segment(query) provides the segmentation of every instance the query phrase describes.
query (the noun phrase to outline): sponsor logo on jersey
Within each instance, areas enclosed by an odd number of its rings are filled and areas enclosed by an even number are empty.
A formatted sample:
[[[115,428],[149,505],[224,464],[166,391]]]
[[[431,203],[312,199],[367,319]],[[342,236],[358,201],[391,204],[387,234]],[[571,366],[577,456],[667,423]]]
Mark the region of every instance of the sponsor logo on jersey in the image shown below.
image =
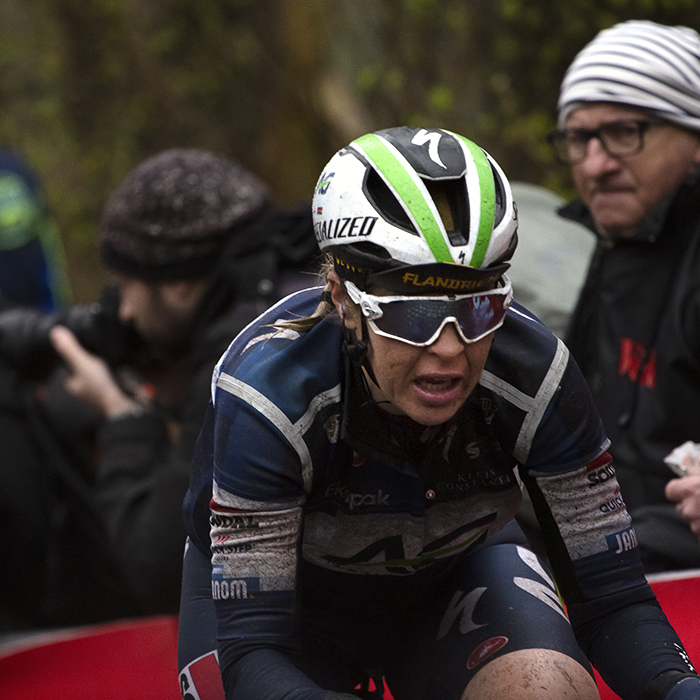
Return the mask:
[[[513,473],[498,474],[494,469],[483,469],[465,473],[458,473],[455,480],[438,482],[435,487],[437,491],[468,492],[477,488],[503,488],[516,484],[517,481]]]
[[[599,509],[601,513],[608,513],[612,512],[621,508],[625,508],[625,504],[618,487],[615,497],[612,499],[607,501],[600,506]]]
[[[487,398],[480,398],[479,403],[481,408],[482,414],[487,425],[491,425],[492,421],[495,416],[496,410],[493,401]]]
[[[509,639],[504,636],[496,636],[482,642],[471,654],[467,662],[467,667],[469,670],[473,669],[502,648],[508,643]]]
[[[606,453],[587,466],[587,478],[591,489],[615,477],[616,471],[612,463],[609,455]]]
[[[375,493],[354,493],[350,491],[347,486],[339,482],[335,482],[328,486],[325,493],[325,498],[338,498],[345,502],[352,511],[355,508],[366,506],[388,506],[390,496],[380,489]]]
[[[403,533],[377,539],[376,521],[372,518],[366,520],[346,518],[341,519],[342,527],[332,532],[345,532],[348,537],[357,539],[358,545],[365,544],[359,549],[354,549],[343,554],[328,553],[327,541],[331,532],[325,519],[321,527],[306,527],[304,547],[310,561],[334,568],[342,566],[348,573],[409,575],[443,557],[453,556],[484,540],[490,525],[498,520],[495,512],[469,522],[460,524],[450,529],[439,529],[439,536],[425,543],[420,551],[416,551],[414,538],[407,531],[405,543]],[[454,523],[456,519],[450,518],[444,522],[447,528]],[[309,546],[309,536],[317,540]],[[397,525],[405,520],[394,520]],[[351,520],[360,520],[356,524]]]
[[[621,531],[606,536],[606,540],[609,550],[613,551],[616,554],[620,554],[631,550],[637,547],[638,543],[636,534],[633,528],[631,527]]]
[[[477,442],[471,442],[465,446],[465,451],[466,455],[471,459],[477,459],[480,455],[480,450]]]
[[[337,443],[340,435],[341,421],[341,415],[336,414],[329,417],[324,424],[324,428],[328,439],[330,443],[335,444]]]
[[[590,465],[554,476],[537,480],[555,519],[573,562],[618,547],[616,536],[630,527],[630,517],[624,506],[617,501],[621,493],[611,464],[595,464],[593,469]]]
[[[356,217],[345,217],[325,220],[318,222],[314,225],[314,230],[317,241],[322,241],[348,238],[365,237],[370,235],[378,219],[376,216],[358,216]]]
[[[243,599],[254,598],[254,594],[259,593],[259,578],[228,578],[223,575],[223,567],[215,565],[212,570],[212,598],[215,600]]]
[[[254,529],[258,528],[259,524],[255,521],[254,516],[247,514],[231,514],[213,513],[210,517],[210,524],[215,527],[239,530]]]
[[[212,546],[212,551],[218,554],[233,554],[246,553],[252,551],[254,547],[253,543],[246,542],[232,545],[219,544],[217,543]]]

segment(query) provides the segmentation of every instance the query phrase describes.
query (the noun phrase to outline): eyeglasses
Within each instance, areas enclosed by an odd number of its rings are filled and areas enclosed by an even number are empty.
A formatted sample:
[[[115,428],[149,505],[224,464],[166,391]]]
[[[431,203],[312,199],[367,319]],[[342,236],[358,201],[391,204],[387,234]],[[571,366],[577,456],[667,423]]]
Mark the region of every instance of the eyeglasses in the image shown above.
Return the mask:
[[[465,343],[472,343],[481,339],[501,326],[512,300],[512,288],[509,280],[504,275],[504,286],[491,291],[455,296],[375,296],[359,290],[352,282],[346,282],[346,288],[351,299],[358,305],[373,331],[379,335],[420,347],[428,346],[437,340],[444,326],[450,322],[455,323],[459,335]]]
[[[644,134],[650,127],[663,125],[665,121],[658,119],[640,120],[627,119],[608,122],[595,129],[570,128],[551,132],[546,137],[560,163],[567,165],[582,163],[587,157],[589,141],[593,138],[597,138],[608,155],[612,157],[621,157],[630,156],[640,152],[644,146]]]

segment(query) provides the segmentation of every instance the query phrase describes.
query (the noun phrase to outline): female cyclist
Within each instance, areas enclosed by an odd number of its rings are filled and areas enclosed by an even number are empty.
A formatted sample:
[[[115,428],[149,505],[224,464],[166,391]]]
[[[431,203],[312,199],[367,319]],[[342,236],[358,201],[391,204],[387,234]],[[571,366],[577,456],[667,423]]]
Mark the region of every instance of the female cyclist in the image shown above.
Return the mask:
[[[363,136],[333,156],[316,186],[313,205],[317,241],[326,255],[325,286],[294,294],[270,309],[236,338],[214,372],[211,404],[199,441],[185,508],[191,540],[185,559],[180,644],[182,694],[199,697],[192,660],[205,658],[216,642],[223,686],[228,700],[358,698],[357,684],[369,675],[385,678],[396,700],[541,700],[598,698],[589,659],[621,698],[635,700],[700,698],[700,681],[644,578],[634,535],[607,451],[608,442],[586,387],[565,346],[523,308],[514,303],[506,270],[516,245],[517,215],[509,184],[496,162],[473,142],[446,130],[402,127]],[[526,485],[540,522],[556,584],[530,548],[514,520]]]

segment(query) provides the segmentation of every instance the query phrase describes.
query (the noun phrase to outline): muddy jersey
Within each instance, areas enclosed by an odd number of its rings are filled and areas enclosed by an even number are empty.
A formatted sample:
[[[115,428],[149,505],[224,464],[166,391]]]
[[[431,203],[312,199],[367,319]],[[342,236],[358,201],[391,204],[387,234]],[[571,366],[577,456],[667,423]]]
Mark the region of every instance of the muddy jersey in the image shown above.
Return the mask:
[[[552,561],[567,602],[584,601],[642,585],[644,580],[635,551],[635,538],[606,449],[608,442],[586,387],[565,346],[522,307],[514,304],[496,335],[478,385],[461,410],[444,425],[426,427],[389,415],[366,400],[345,364],[342,327],[328,318],[306,333],[274,329],[275,321],[309,315],[318,304],[319,289],[293,294],[268,311],[236,338],[214,371],[210,408],[200,437],[186,510],[193,539],[205,553],[211,544],[213,568],[212,595],[223,611],[219,616],[219,637],[237,636],[252,619],[245,611],[264,611],[254,628],[268,633],[290,629],[301,567],[305,586],[317,575],[325,581],[344,575],[359,581],[363,596],[393,595],[410,577],[424,585],[453,558],[490,538],[513,519],[520,506],[522,482],[526,482],[549,544]],[[208,505],[213,467],[210,534],[202,508]]]

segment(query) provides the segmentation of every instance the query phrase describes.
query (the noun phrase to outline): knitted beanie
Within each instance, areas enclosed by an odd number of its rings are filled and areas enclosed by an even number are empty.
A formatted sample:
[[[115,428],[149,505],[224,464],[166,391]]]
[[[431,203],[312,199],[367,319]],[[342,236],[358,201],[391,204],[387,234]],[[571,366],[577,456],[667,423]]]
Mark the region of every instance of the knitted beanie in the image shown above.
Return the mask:
[[[202,150],[190,149],[172,149],[149,158],[134,169],[110,197],[105,207],[100,226],[101,259],[108,268],[145,281],[166,282],[187,279],[201,279],[211,272],[223,248],[232,236],[268,204],[268,189],[262,182],[235,162]]]
[[[564,76],[558,105],[560,129],[564,127],[566,116],[582,102],[609,102],[642,108],[668,121],[700,132],[700,36],[695,30],[681,26],[667,26],[644,20],[629,20],[602,31],[587,45],[577,55]]]

